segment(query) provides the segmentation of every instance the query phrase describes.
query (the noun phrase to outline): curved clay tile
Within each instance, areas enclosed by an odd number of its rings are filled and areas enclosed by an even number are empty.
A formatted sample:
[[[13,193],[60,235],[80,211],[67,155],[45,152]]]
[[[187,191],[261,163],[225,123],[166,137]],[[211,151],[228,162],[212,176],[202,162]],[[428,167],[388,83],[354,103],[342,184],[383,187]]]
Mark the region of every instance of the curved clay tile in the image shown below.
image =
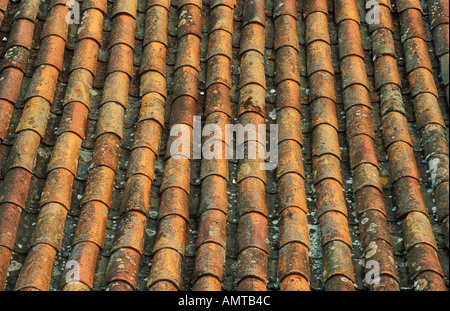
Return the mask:
[[[322,40],[324,36],[320,34],[315,38],[314,28],[328,29],[327,5],[325,0],[315,1],[308,0],[304,2],[306,14],[306,33],[310,41],[307,47],[308,73],[311,92],[314,96],[310,97],[310,108],[315,111],[314,106],[321,105],[321,113],[325,113],[331,117],[321,118],[321,122],[315,122],[316,114],[311,115],[312,121],[315,125],[312,129],[312,148],[314,179],[314,185],[317,196],[317,212],[321,229],[323,253],[322,276],[326,290],[354,290],[355,279],[351,257],[352,244],[349,229],[344,195],[342,191],[342,178],[340,172],[341,157],[336,125],[336,116],[334,91],[334,72],[331,63],[331,57],[330,44]],[[321,98],[325,98],[329,102],[326,104],[322,103]],[[332,84],[323,83],[324,79]]]
[[[376,2],[363,0],[70,0],[61,0],[0,0],[0,289],[12,290],[203,291],[414,290],[448,290],[449,189],[448,168],[448,49],[449,0],[378,0],[378,7],[364,7]],[[261,151],[274,151],[277,146],[276,168],[258,157]],[[171,133],[179,124],[191,140],[184,145]],[[229,125],[247,126],[242,136],[228,133]],[[258,125],[271,125],[264,133],[259,132]],[[272,134],[276,124],[278,137],[275,146]],[[379,23],[373,23],[365,17],[377,17],[379,11]],[[200,144],[203,158],[194,152]]]
[[[449,61],[449,0],[429,0],[430,20],[433,34],[435,53],[439,59],[440,65],[442,84],[446,91],[447,103],[449,104],[450,100],[449,91],[449,71],[448,67]]]
[[[378,290],[387,290],[391,291],[400,289],[400,281],[394,261],[394,256],[383,198],[383,190],[380,186],[379,166],[375,148],[375,138],[371,107],[369,90],[366,83],[362,84],[361,81],[368,81],[364,63],[364,52],[360,33],[359,14],[356,1],[346,1],[347,9],[345,19],[339,15],[342,11],[336,11],[336,21],[341,20],[338,25],[340,67],[343,78],[344,104],[346,108],[346,127],[351,166],[353,173],[354,192],[360,226],[361,238],[366,254],[366,261],[375,260],[385,265],[380,265],[382,281],[371,288]],[[376,209],[364,208],[369,202],[378,202]],[[342,1],[336,0],[335,7],[342,7]],[[376,235],[371,233],[370,227],[377,227]],[[358,98],[346,95],[356,92],[359,94]],[[360,105],[361,100],[367,105]],[[373,179],[373,184],[366,182]]]
[[[373,48],[375,63],[375,78],[384,83],[379,83],[379,89],[381,96],[382,127],[385,144],[389,154],[389,161],[398,209],[397,213],[398,219],[403,219],[403,227],[410,271],[415,271],[410,274],[410,279],[424,289],[437,290],[445,288],[442,278],[442,269],[436,254],[437,248],[428,218],[428,213],[421,189],[420,182],[420,177],[413,153],[413,145],[409,134],[402,95],[402,91],[398,79],[398,69],[395,56],[388,51],[393,50],[393,30],[389,27],[392,23],[388,22],[386,28],[383,23],[375,29],[370,29],[373,42]],[[410,13],[420,15],[421,5],[412,1],[400,1],[397,6],[402,15]],[[432,78],[432,72],[424,67],[414,69],[417,64],[412,63],[420,58],[406,57],[410,74],[417,70],[424,69],[424,73]],[[428,110],[439,109],[436,97],[429,93],[423,93],[415,97],[415,101],[423,94],[430,98]],[[421,53],[423,59],[427,64],[428,54],[417,44],[418,50],[414,53]],[[380,7],[386,17],[391,17],[390,6],[382,5]],[[422,38],[416,37],[411,37],[404,42],[405,46],[415,41],[424,43]],[[421,21],[416,21],[409,25],[412,31],[420,26]],[[418,122],[423,110],[415,110]],[[436,124],[422,126],[424,132],[428,131],[429,126],[439,126]],[[447,187],[447,197],[448,195],[448,184],[440,183],[440,187]],[[420,258],[425,259],[420,266],[416,265]],[[384,50],[377,47],[382,45],[389,47]],[[448,202],[446,208],[446,216],[448,220]],[[433,110],[434,114],[440,115],[440,111]],[[422,236],[416,235],[419,230]],[[420,224],[420,230],[415,226]],[[436,195],[440,188],[436,188]],[[416,109],[420,107],[415,103]],[[433,120],[437,118],[431,118],[427,121]],[[405,15],[402,19],[405,23]]]
[[[78,290],[82,288],[92,289],[94,274],[97,262],[97,257],[105,242],[106,226],[108,211],[111,206],[114,188],[114,181],[118,168],[119,148],[123,133],[124,114],[128,101],[127,95],[132,73],[132,67],[136,19],[137,1],[114,2],[112,10],[111,38],[109,46],[110,53],[105,82],[99,109],[99,114],[96,128],[93,155],[88,178],[81,204],[81,214],[77,224],[72,243],[73,247],[68,260],[76,260],[79,264],[79,279],[72,280],[66,275],[71,272],[66,269],[61,280],[62,290]],[[92,59],[92,65],[82,65],[87,59],[72,62],[73,71],[81,67],[88,71],[95,70],[96,60]],[[100,33],[95,35],[96,39],[100,37]],[[98,42],[91,39],[87,42]]]
[[[12,115],[14,107],[18,100],[23,77],[27,70],[28,66],[28,60],[32,46],[35,23],[38,12],[40,1],[36,0],[21,2],[18,10],[23,13],[15,16],[7,42],[5,54],[0,65],[0,78],[2,82],[0,86],[0,111],[2,112],[0,116],[0,141],[4,140],[6,136],[8,128]],[[4,13],[8,1],[3,1],[0,4],[0,16]],[[39,55],[42,58],[51,53],[42,51]],[[43,48],[50,48],[50,45],[44,44]],[[58,49],[61,47],[55,47]]]
[[[189,151],[189,159],[182,155],[178,157],[170,153],[171,145],[170,139],[167,148],[167,158],[160,190],[161,198],[159,213],[159,227],[153,251],[153,262],[147,286],[149,290],[174,290],[174,286],[178,291],[183,289],[181,269],[181,265],[185,250],[187,223],[189,219],[188,206],[188,199],[190,190],[191,160],[190,162],[191,147]],[[200,42],[203,27],[202,22],[202,1],[187,0],[178,2],[178,49],[175,68],[172,101],[172,113],[170,127],[177,124],[186,124],[189,128],[192,141],[192,128],[191,123],[198,109],[198,86]],[[179,203],[176,208],[172,208],[176,199]],[[165,265],[162,271],[160,266]]]
[[[7,8],[9,1],[10,0],[3,0],[1,1],[0,2],[0,24],[1,26],[5,13],[5,12]]]
[[[227,195],[228,161],[222,153],[222,158],[212,160],[202,159],[200,177],[202,181],[202,192],[200,220],[196,245],[197,249],[193,280],[193,290],[204,291],[221,291],[224,274],[226,243]],[[225,126],[230,123],[231,102],[230,98],[231,86],[231,41],[233,30],[234,5],[230,6],[226,1],[218,1],[211,7],[210,16],[209,35],[221,40],[209,40],[207,64],[206,99],[205,115],[206,119],[205,125],[210,124],[218,125],[224,134],[226,130]],[[215,107],[215,95],[221,100],[221,107]],[[221,147],[224,152],[227,146],[225,141],[220,141]]]
[[[278,268],[278,274],[280,281],[280,290],[305,291],[309,290],[310,273],[309,262],[309,250],[310,246],[308,230],[306,195],[305,190],[305,177],[302,160],[301,105],[300,99],[292,95],[292,89],[300,94],[300,74],[298,68],[298,52],[299,48],[297,40],[297,5],[295,0],[280,0],[274,2],[276,66],[277,112],[277,118],[279,129],[279,163],[277,171],[280,206],[280,244]],[[291,106],[284,106],[282,102],[289,102]],[[290,64],[291,68],[285,65]]]
[[[33,233],[30,244],[31,248],[28,255],[16,285],[17,290],[32,288],[40,290],[47,290],[50,282],[50,277],[56,253],[60,252],[67,213],[70,208],[71,200],[71,192],[78,165],[78,157],[84,135],[90,103],[90,88],[93,80],[99,47],[98,39],[101,35],[103,20],[103,14],[99,8],[93,7],[83,12],[84,20],[81,26],[85,30],[80,32],[73,59],[71,72],[69,76],[68,84],[85,83],[84,87],[86,102],[80,102],[69,98],[79,97],[74,94],[76,88],[69,88],[64,101],[63,118],[60,124],[60,128],[50,161],[47,167],[47,178],[40,201],[41,209]],[[46,266],[37,266],[33,263],[41,256],[47,256]],[[56,67],[54,57],[44,57],[42,61],[44,64],[46,59]],[[49,36],[42,39],[52,38],[61,39],[56,36]],[[26,128],[26,124],[18,128]]]
[[[130,158],[125,191],[120,210],[120,218],[115,241],[112,248],[112,255],[106,272],[105,281],[107,290],[133,290],[136,286],[139,264],[143,250],[144,235],[149,211],[149,202],[150,190],[154,175],[154,168],[155,160],[159,153],[159,144],[164,124],[165,99],[162,94],[155,92],[147,92],[143,94],[138,124]],[[167,46],[161,43],[160,35],[167,33],[168,9],[171,1],[151,1],[147,3],[145,37],[149,38],[145,42],[141,71],[141,75],[147,75],[149,79],[141,80],[141,88],[146,88],[145,84],[151,84],[154,80],[166,75],[165,69]]]
[[[236,275],[237,291],[255,290],[259,289],[266,290],[267,278],[268,251],[268,214],[265,195],[265,185],[266,179],[265,172],[260,166],[263,162],[258,154],[253,161],[247,153],[240,162],[237,181],[239,194],[238,199],[239,216],[238,223],[238,257]],[[240,54],[241,69],[240,74],[239,118],[242,125],[249,124],[255,126],[264,124],[265,108],[265,79],[264,56],[265,16],[264,1],[257,0],[245,2],[243,14],[243,26],[241,38],[242,44]],[[244,142],[244,148],[249,144],[261,144],[265,146],[265,142],[260,142],[257,137],[255,142],[248,139]],[[255,40],[251,46],[244,43],[252,40],[253,37]],[[251,28],[255,31],[245,31]]]
[[[26,102],[24,110],[31,110],[30,106],[38,102],[43,105],[44,109],[40,110],[33,110],[29,113],[25,113],[20,120],[22,126],[18,129],[16,139],[12,148],[12,152],[9,163],[9,169],[8,176],[12,177],[11,183],[4,183],[1,191],[3,194],[0,200],[0,205],[8,202],[16,204],[21,208],[25,208],[25,202],[28,192],[29,183],[25,182],[19,183],[14,183],[14,180],[21,174],[25,173],[28,176],[22,176],[24,181],[29,180],[35,169],[37,152],[42,135],[46,128],[47,119],[53,99],[55,88],[60,70],[60,64],[63,58],[65,42],[68,27],[64,16],[69,10],[63,5],[55,5],[50,10],[48,19],[44,26],[47,30],[47,36],[41,40],[41,50],[38,57],[52,59],[52,62],[44,62],[36,67],[25,98]],[[6,274],[7,269],[10,259],[8,256],[3,256],[4,261],[0,265],[0,275]],[[35,2],[34,12],[27,11],[35,17],[37,13],[38,6]],[[9,231],[14,239],[17,232],[17,227],[13,227],[14,230]],[[19,216],[12,210],[9,204],[9,211],[4,211]],[[20,194],[21,200],[10,200]],[[54,257],[55,251],[49,250],[49,255]],[[48,284],[44,279],[40,284],[44,285]],[[56,49],[49,49],[54,44]],[[41,124],[34,122],[39,120],[42,122]],[[49,269],[39,271],[45,273]],[[0,232],[5,233],[2,227]],[[52,28],[48,25],[52,23]],[[45,116],[37,117],[42,114]]]
[[[440,107],[438,101],[438,97],[432,69],[429,64],[431,62],[425,35],[420,35],[425,32],[422,16],[422,9],[421,4],[410,1],[402,1],[405,7],[403,10],[399,10],[401,30],[404,35],[403,46],[405,57],[406,66],[408,69],[408,79],[411,86],[411,94],[413,101],[417,122],[422,134],[423,145],[430,172],[431,181],[435,195],[436,201],[440,203],[438,207],[438,216],[443,225],[443,231],[448,232],[448,204],[442,204],[443,200],[448,199],[449,165],[449,152],[446,138],[444,133],[445,125]],[[445,74],[443,70],[442,76],[445,80]],[[447,234],[447,247],[449,242]]]
[[[434,41],[435,54],[439,58],[442,82],[441,82],[446,91],[447,103],[450,103],[449,86],[449,0],[429,0],[430,20],[432,28]],[[435,184],[440,183],[435,186],[435,195],[438,211],[438,216],[443,225],[443,229],[444,233],[447,233],[447,245],[449,242],[449,238],[448,234],[449,230],[449,215],[448,210],[449,189],[448,172],[447,175],[439,176],[435,178],[439,180]],[[437,158],[439,159],[443,157],[443,162],[447,161],[447,169],[448,167],[448,153],[445,155],[446,148],[442,145],[435,145],[445,143],[445,141],[440,138],[438,143],[431,142],[432,133],[436,131],[442,132],[442,128],[435,126],[436,128],[430,131],[429,135],[426,134],[425,143],[428,146],[424,147],[429,151],[438,149],[442,146],[443,150],[437,153],[444,154]],[[425,94],[421,96],[431,96]],[[424,119],[427,117],[425,113]],[[419,102],[423,102],[424,99]],[[438,135],[442,137],[440,133]]]

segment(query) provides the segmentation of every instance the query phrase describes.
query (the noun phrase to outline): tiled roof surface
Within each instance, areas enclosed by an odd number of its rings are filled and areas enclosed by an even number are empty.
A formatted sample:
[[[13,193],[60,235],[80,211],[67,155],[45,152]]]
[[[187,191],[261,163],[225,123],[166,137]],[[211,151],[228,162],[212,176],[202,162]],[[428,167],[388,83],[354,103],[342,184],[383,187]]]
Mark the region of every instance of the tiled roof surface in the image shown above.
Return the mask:
[[[68,18],[77,18],[75,0],[0,0],[0,289],[13,290],[447,290],[449,278],[449,120],[449,0],[379,0],[380,23],[370,24],[366,16],[373,13],[365,0],[79,0],[80,22],[68,23]],[[242,159],[200,159],[171,148],[176,138],[169,135],[171,129],[180,124],[186,124],[192,138],[196,116],[201,116],[202,126],[217,125],[225,132],[226,124],[278,125],[278,166],[273,170],[261,170],[262,159],[252,159],[248,154]],[[252,142],[269,149],[270,141],[250,134],[242,143],[246,152]],[[380,281],[368,285],[365,274],[376,264],[380,270]],[[217,143],[225,150],[227,140]]]

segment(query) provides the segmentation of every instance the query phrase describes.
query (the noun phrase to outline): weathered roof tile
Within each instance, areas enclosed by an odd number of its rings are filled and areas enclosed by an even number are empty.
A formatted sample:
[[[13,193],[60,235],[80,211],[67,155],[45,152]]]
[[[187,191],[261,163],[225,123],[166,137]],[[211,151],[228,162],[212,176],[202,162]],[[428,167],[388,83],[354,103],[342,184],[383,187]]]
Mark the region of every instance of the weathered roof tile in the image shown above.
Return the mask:
[[[380,21],[374,24],[364,15],[372,13],[362,0],[283,0],[186,0],[80,1],[80,24],[67,24],[68,9],[64,0],[0,0],[1,63],[0,68],[0,287],[10,290],[124,290],[178,291],[183,290],[277,290],[288,291],[329,290],[446,290],[448,275],[449,178],[448,111],[448,0],[379,0]],[[364,265],[377,262],[380,269],[379,283],[367,284]],[[230,141],[224,135],[232,124],[237,135]],[[235,126],[246,127],[242,137]],[[80,274],[71,273],[75,261]],[[208,158],[206,153],[215,153],[219,158]],[[197,147],[204,147],[199,159]],[[272,136],[276,124],[278,138]]]

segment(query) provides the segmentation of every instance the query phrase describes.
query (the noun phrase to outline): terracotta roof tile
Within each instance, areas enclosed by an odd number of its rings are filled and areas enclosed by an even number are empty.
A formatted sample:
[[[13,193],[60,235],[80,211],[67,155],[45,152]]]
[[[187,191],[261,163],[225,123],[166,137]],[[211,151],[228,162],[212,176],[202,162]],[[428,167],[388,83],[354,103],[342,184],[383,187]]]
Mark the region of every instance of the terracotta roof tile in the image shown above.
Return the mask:
[[[389,158],[398,206],[398,217],[406,217],[403,224],[405,232],[405,245],[410,245],[414,239],[410,234],[410,220],[420,217],[424,226],[422,231],[423,235],[430,234],[432,230],[425,228],[429,223],[425,206],[419,184],[420,178],[417,172],[410,139],[406,126],[406,120],[401,111],[393,111],[384,112],[383,125],[384,134],[390,137],[386,142],[393,141],[387,147],[390,154]],[[412,1],[399,1],[397,5],[400,13],[400,22],[404,24],[408,19],[411,24],[407,27],[417,36],[402,36],[405,49],[406,65],[410,73],[409,77],[412,88],[412,96],[416,98],[420,96],[415,88],[425,91],[424,85],[427,81],[425,77],[431,75],[430,67],[421,65],[417,60],[422,59],[429,64],[428,53],[423,51],[424,37],[420,35],[423,31],[422,21],[411,20],[412,16],[420,16],[421,7],[420,3]],[[382,105],[391,104],[387,101],[383,102],[383,97],[395,99],[399,105],[403,105],[401,96],[396,95],[402,92],[396,78],[391,83],[381,87]],[[396,63],[391,61],[384,61],[394,57],[381,51],[374,56],[380,60],[374,64],[377,67],[395,72],[399,72]],[[433,284],[429,283],[430,288],[442,289],[442,279],[432,278]],[[400,135],[389,134],[387,127],[394,126],[403,130]],[[419,273],[411,277],[418,283],[423,282]],[[417,49],[408,51],[408,46],[415,42],[422,42],[416,45]],[[418,71],[423,78],[417,85],[415,78]],[[410,51],[421,56],[420,58],[408,57]],[[377,41],[376,33],[381,30],[375,30],[371,36]],[[438,265],[437,261],[430,258],[432,265]],[[408,167],[403,167],[404,161],[408,161]],[[389,31],[386,36],[393,36]],[[426,243],[422,238],[421,242]],[[408,256],[409,259],[414,257]]]
[[[166,281],[170,282],[179,289],[183,289],[181,270],[181,259],[184,254],[186,225],[189,219],[188,208],[188,195],[190,191],[189,183],[190,175],[190,161],[184,158],[176,159],[171,157],[167,160],[161,187],[160,223],[153,251],[154,255],[153,264],[147,285],[150,290],[161,285]],[[193,118],[198,95],[197,90],[199,57],[201,29],[199,25],[201,21],[201,4],[194,1],[178,2],[179,13],[178,24],[178,36],[180,40],[178,46],[178,51],[174,70],[173,107],[180,107],[179,114],[176,114],[176,110],[172,110],[172,118],[176,123],[185,111],[188,120]],[[166,256],[175,256],[176,260],[166,271],[158,271],[157,267]],[[191,102],[194,109],[183,110],[185,99]],[[178,204],[173,208],[172,200],[178,197]],[[188,46],[189,41],[194,46]],[[165,29],[168,25],[162,25]]]
[[[10,113],[18,100],[22,80],[28,66],[29,50],[31,50],[36,17],[38,12],[40,1],[29,1],[20,3],[19,11],[21,14],[16,14],[6,46],[5,56],[2,61],[2,70],[1,74],[2,80],[2,85],[0,88],[0,98],[5,99],[2,111],[6,112],[0,123],[0,142],[5,139],[7,130],[11,117]],[[0,11],[4,12],[6,8],[8,1],[3,1],[0,7]],[[1,25],[1,17],[0,22]]]
[[[312,150],[315,187],[317,195],[317,207],[322,235],[321,241],[324,248],[323,273],[323,280],[326,287],[344,290],[353,288],[354,278],[350,252],[352,244],[348,228],[345,203],[341,189],[340,164],[341,156],[338,139],[336,125],[327,121],[320,123],[313,119],[318,116],[312,114],[312,119],[316,126],[312,128]],[[334,94],[334,85],[329,89],[322,81],[325,76],[332,81],[334,72],[331,62],[331,51],[330,44],[322,40],[323,36],[313,34],[314,23],[321,23],[321,28],[328,29],[328,22],[326,18],[314,18],[314,16],[326,14],[327,8],[326,1],[316,1],[315,6],[311,3],[306,4],[308,14],[305,21],[306,25],[306,33],[309,33],[309,43],[307,47],[307,73],[310,78],[310,86],[317,90],[318,95],[310,98],[310,104],[321,99],[326,94],[321,90],[331,90]],[[334,106],[331,102],[323,107],[323,111],[330,110],[329,115],[336,115]],[[327,191],[333,195],[331,208],[326,207],[330,198],[325,199]],[[333,277],[339,276],[346,281],[345,285],[334,282]],[[348,266],[347,271],[337,270],[333,267]],[[327,98],[335,102],[334,96],[325,96]],[[327,249],[334,255],[327,256]],[[343,16],[336,15],[337,20]],[[319,78],[313,80],[315,76]],[[328,171],[333,172],[329,175]]]
[[[80,23],[67,24],[66,0],[0,0],[0,131],[0,288],[8,290],[121,291],[248,291],[371,290],[448,290],[449,197],[448,158],[448,34],[449,26],[448,0],[379,0],[379,23],[369,22],[370,9],[363,0],[237,0],[144,0],[122,1],[92,0],[77,1],[81,8]],[[246,126],[248,131],[230,141],[210,129],[227,133],[229,124]],[[276,168],[263,170],[271,161],[259,157],[264,149],[266,158],[276,146]],[[372,284],[366,278],[372,264],[379,267],[379,279]],[[222,158],[207,158],[206,152],[221,154]],[[184,132],[191,140],[178,146]],[[268,136],[277,124],[277,140]],[[202,146],[202,157],[195,151]],[[228,147],[234,152],[229,160]]]
[[[42,226],[37,226],[34,231],[33,248],[38,253],[43,242],[53,246],[56,251],[60,250],[62,236],[61,232],[52,238],[52,244],[45,238],[46,234],[45,228],[47,228],[49,223],[59,224],[54,228],[64,227],[66,215],[66,210],[70,209],[70,190],[62,190],[59,192],[53,192],[55,185],[63,185],[67,188],[71,189],[77,168],[78,153],[81,145],[81,140],[84,134],[80,133],[82,137],[76,133],[68,131],[60,133],[55,145],[53,154],[48,169],[48,177],[41,201],[42,208],[39,216],[42,221]],[[38,283],[34,286],[34,282],[39,282],[33,277],[33,266],[30,266],[27,271],[21,274],[19,278],[25,280],[26,286],[19,282],[16,289],[21,289],[31,286],[44,291],[48,288],[40,288]],[[54,208],[62,205],[64,213],[49,217],[45,213],[58,201]],[[69,102],[67,106],[69,112],[75,104],[84,105],[81,103]],[[80,120],[86,120],[86,113],[82,113],[73,117],[82,119]],[[91,41],[95,43],[94,45],[98,50],[98,43],[88,38],[80,41],[84,43]],[[69,76],[69,82],[74,79],[78,77],[76,74]],[[55,35],[46,38],[61,38]],[[51,275],[47,275],[47,281],[48,283]],[[88,69],[80,67],[79,71]],[[47,23],[54,20],[50,17]],[[57,199],[58,194],[63,197]],[[75,55],[82,53],[76,51]],[[54,12],[58,12],[53,6]],[[66,123],[70,123],[70,121],[62,121]],[[50,16],[57,16],[56,13]],[[55,33],[60,33],[55,29]]]

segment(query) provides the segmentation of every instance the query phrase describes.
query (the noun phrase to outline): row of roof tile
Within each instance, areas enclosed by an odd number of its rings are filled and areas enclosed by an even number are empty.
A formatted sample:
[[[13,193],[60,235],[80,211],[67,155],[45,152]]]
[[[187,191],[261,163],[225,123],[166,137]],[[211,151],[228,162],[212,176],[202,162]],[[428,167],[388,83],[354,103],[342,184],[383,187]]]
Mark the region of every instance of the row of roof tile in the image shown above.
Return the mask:
[[[297,15],[297,5],[295,1],[274,1],[274,16],[276,61],[277,121],[279,128],[279,165],[277,171],[280,206],[280,235],[278,273],[280,280],[280,286],[282,290],[309,290],[310,273],[309,264],[309,252],[310,246],[307,222],[307,208],[305,188],[305,174],[303,168],[303,162],[301,150],[303,146],[301,116],[302,110],[300,96],[300,74],[298,66],[298,56],[299,46],[297,40],[298,36],[296,23]]]
[[[450,102],[449,91],[449,72],[447,64],[449,63],[449,4],[448,0],[434,0],[430,2],[430,13],[431,25],[433,33],[436,55],[439,59],[442,78],[441,82],[443,86],[446,90],[447,102]]]
[[[82,208],[75,231],[69,260],[77,260],[79,267],[79,278],[71,280],[71,267],[67,267],[63,274],[61,286],[63,290],[84,289],[82,290],[92,289],[97,257],[104,245],[108,212],[111,206],[114,188],[114,181],[118,168],[119,148],[123,133],[124,114],[128,103],[128,93],[130,82],[133,72],[133,56],[136,22],[137,0],[123,2],[114,2],[111,15],[112,20],[111,33],[109,48],[110,54],[102,98],[100,102],[99,113],[95,134],[93,157],[86,186],[81,204]]]
[[[354,290],[354,284],[355,280],[351,255],[352,244],[348,224],[348,214],[342,189],[342,179],[340,170],[341,158],[339,146],[335,104],[336,100],[334,82],[334,72],[331,62],[331,47],[327,38],[328,28],[328,10],[326,1],[306,1],[304,13],[307,37],[307,72],[309,79],[312,128],[312,156],[314,181],[317,197],[317,214],[319,219],[321,232],[321,242],[323,249],[322,274],[323,281],[327,290]],[[321,32],[315,32],[314,29],[321,29]]]
[[[375,146],[375,136],[372,118],[372,110],[365,66],[365,55],[362,49],[362,43],[360,31],[360,20],[356,1],[341,1],[335,0],[335,6],[336,10],[335,17],[338,24],[339,46],[339,56],[341,64],[342,82],[344,106],[346,107],[346,128],[349,145],[350,161],[353,172],[353,177],[355,201],[360,222],[361,239],[366,252],[366,261],[373,260],[378,261],[381,271],[382,280],[374,285],[377,289],[394,290],[400,290],[400,282],[395,264],[385,205],[383,201],[383,192]],[[368,228],[378,228],[375,232]]]
[[[153,249],[153,262],[147,286],[150,290],[169,290],[182,289],[182,281],[181,264],[185,251],[187,223],[189,219],[188,210],[188,199],[190,191],[190,178],[191,172],[190,153],[186,155],[182,153],[171,152],[173,140],[169,140],[166,152],[166,164],[160,189],[161,201],[159,212],[159,227]],[[188,126],[190,139],[192,142],[192,121],[198,109],[198,86],[200,39],[202,34],[202,1],[178,1],[178,50],[176,59],[172,100],[172,112],[170,124],[170,130],[177,124],[184,124]],[[170,139],[176,139],[173,135]]]
[[[20,119],[17,129],[17,137],[12,146],[6,179],[12,183],[3,183],[0,199],[2,213],[11,217],[20,217],[21,210],[25,208],[25,202],[29,189],[30,182],[36,163],[37,150],[47,126],[47,121],[58,77],[61,70],[61,65],[67,33],[68,25],[65,20],[65,16],[68,12],[68,8],[64,5],[54,4],[50,9],[48,17],[41,34],[41,47],[33,76],[25,98],[26,102],[24,110],[25,112]],[[2,245],[12,251],[17,231],[18,219],[15,221],[1,223]],[[4,256],[1,266],[1,279],[4,283],[10,256]],[[31,5],[28,11],[35,19],[40,1],[31,1],[24,5]],[[45,263],[40,261],[38,266],[34,261],[32,266],[36,267]],[[14,98],[10,101],[15,103],[18,98]],[[4,230],[3,226],[7,226],[9,230]],[[49,270],[41,270],[44,274]],[[49,250],[54,255],[55,251]],[[42,279],[45,285],[45,278]]]
[[[152,90],[154,81],[162,81],[161,89],[165,89],[165,83],[166,69],[160,65],[166,63],[167,39],[162,35],[167,33],[167,25],[169,1],[148,1],[146,15],[146,36],[144,48],[144,54],[149,56],[144,57],[141,66],[141,89],[142,101],[136,133],[131,151],[128,175],[120,211],[120,218],[116,235],[116,239],[112,249],[112,256],[107,269],[105,281],[108,290],[133,290],[136,285],[140,259],[142,255],[145,229],[147,225],[147,219],[149,212],[149,202],[150,190],[154,175],[155,160],[159,153],[159,146],[164,120],[165,93]]]
[[[200,204],[200,220],[196,245],[197,250],[193,280],[194,282],[193,290],[212,290],[217,291],[222,289],[226,252],[226,226],[228,207],[227,193],[229,176],[228,169],[228,160],[223,156],[221,159],[202,159],[200,175],[202,182],[202,194]],[[231,1],[216,1],[211,4],[209,32],[210,37],[207,56],[207,71],[205,107],[205,124],[217,126],[223,134],[226,130],[225,126],[231,122],[231,101],[229,95],[231,91],[231,65],[233,22],[235,2]],[[225,141],[209,139],[204,147],[214,153],[215,148],[225,151],[227,146]]]
[[[238,256],[235,281],[237,285],[237,290],[266,290],[267,278],[268,254],[269,250],[268,241],[268,212],[265,194],[265,186],[266,180],[265,171],[261,170],[260,166],[263,162],[258,155],[253,160],[246,154],[244,159],[240,161],[237,175],[238,191]],[[256,126],[264,124],[265,110],[265,86],[266,88],[264,61],[265,10],[264,1],[258,0],[252,0],[245,3],[243,9],[243,18],[240,54],[240,67],[238,115],[240,123],[245,126],[248,124]],[[249,144],[261,145],[265,146],[265,142],[260,141],[259,135],[253,136],[249,135],[244,144],[245,149],[249,148]]]
[[[423,136],[423,144],[431,174],[431,181],[436,195],[445,195],[445,193],[439,194],[438,187],[447,187],[447,199],[448,197],[448,171],[449,155],[444,132],[445,125],[438,102],[438,97],[425,36],[422,15],[423,10],[419,1],[402,0],[397,2],[397,10],[400,15],[400,22],[402,34],[402,41],[408,77],[418,126]],[[418,188],[414,193],[414,197],[405,195],[410,189],[417,188],[420,180],[419,173],[415,170],[415,163],[410,145],[398,138],[398,142],[393,142],[388,148],[392,161],[392,174],[395,182],[397,199],[400,213],[398,217],[404,217],[403,227],[410,271],[414,271],[411,276],[419,287],[428,287],[432,290],[442,290],[446,288],[442,278],[443,274],[437,255],[437,246],[428,217],[425,204]],[[439,207],[441,219],[448,217],[448,203],[446,207]],[[402,163],[409,163],[408,167],[401,168]],[[413,205],[411,199],[419,203]],[[426,264],[421,260],[426,257]],[[410,155],[405,159],[405,155]]]

